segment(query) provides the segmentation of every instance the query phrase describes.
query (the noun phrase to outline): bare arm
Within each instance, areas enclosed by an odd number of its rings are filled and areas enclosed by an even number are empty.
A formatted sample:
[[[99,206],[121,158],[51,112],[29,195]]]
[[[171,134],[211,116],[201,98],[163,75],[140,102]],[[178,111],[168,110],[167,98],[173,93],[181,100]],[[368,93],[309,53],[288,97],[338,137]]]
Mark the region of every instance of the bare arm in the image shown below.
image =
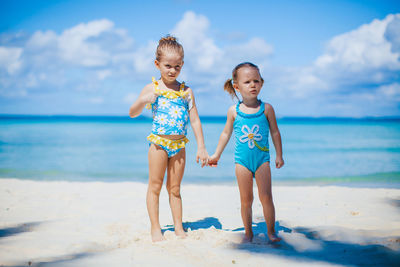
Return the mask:
[[[272,141],[273,141],[276,153],[276,158],[275,162],[276,164],[276,168],[281,168],[284,164],[284,162],[282,152],[282,144],[280,132],[277,123],[275,113],[273,108],[270,104],[266,104],[265,110],[267,114],[266,114],[269,124],[269,126],[271,134]]]
[[[191,95],[193,107],[189,110],[190,123],[194,133],[196,140],[198,148],[197,151],[196,160],[197,162],[201,161],[201,166],[203,167],[207,164],[208,158],[208,153],[207,153],[205,145],[203,132],[196,105],[195,106],[195,101],[193,93],[191,89],[189,87],[189,92]]]
[[[142,89],[141,93],[134,103],[132,105],[130,108],[129,112],[129,116],[132,118],[136,117],[140,115],[144,107],[149,103],[154,103],[158,95],[154,93],[153,84],[148,84]]]
[[[226,146],[229,141],[232,134],[233,128],[233,123],[235,119],[236,112],[235,110],[235,106],[233,106],[229,108],[227,116],[227,120],[224,128],[220,136],[218,144],[215,153],[210,157],[209,161],[209,165],[211,166],[215,166],[217,165],[221,155],[223,152]]]

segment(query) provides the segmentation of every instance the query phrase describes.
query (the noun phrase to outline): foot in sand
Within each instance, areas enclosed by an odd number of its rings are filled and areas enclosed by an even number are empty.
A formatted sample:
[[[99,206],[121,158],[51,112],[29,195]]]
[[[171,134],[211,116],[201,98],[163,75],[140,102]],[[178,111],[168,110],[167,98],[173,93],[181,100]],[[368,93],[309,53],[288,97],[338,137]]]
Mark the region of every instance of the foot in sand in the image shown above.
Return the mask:
[[[270,234],[268,234],[269,242],[274,243],[278,242],[282,240],[283,239],[279,237],[274,233]]]
[[[175,229],[175,235],[181,238],[183,238],[187,237],[187,236],[186,232],[182,229]]]
[[[253,236],[253,234],[245,234],[245,235],[242,240],[241,243],[248,243],[252,242]]]
[[[154,229],[156,230],[151,230],[152,243],[153,242],[157,242],[165,240],[165,239],[161,231],[161,229]]]

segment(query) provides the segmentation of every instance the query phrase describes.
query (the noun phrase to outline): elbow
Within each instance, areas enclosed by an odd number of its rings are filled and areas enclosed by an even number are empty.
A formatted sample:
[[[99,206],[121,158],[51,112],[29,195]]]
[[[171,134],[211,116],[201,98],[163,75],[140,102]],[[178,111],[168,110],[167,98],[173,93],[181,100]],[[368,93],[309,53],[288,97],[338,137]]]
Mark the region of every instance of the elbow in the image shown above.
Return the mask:
[[[278,131],[276,131],[270,135],[274,136],[273,137],[277,138],[281,138],[280,132]]]
[[[138,114],[134,114],[136,113],[130,110],[129,112],[129,116],[130,118],[134,118],[138,116]]]

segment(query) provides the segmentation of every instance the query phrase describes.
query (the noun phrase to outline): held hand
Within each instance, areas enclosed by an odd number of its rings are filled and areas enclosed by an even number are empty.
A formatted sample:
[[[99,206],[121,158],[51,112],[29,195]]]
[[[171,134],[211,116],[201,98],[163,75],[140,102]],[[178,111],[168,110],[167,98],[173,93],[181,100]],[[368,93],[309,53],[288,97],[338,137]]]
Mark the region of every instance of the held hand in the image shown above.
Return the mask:
[[[205,148],[203,149],[198,149],[196,157],[196,162],[199,163],[199,159],[201,163],[201,167],[203,167],[208,164],[208,159],[209,157],[207,152]]]
[[[213,167],[217,167],[219,159],[219,157],[217,157],[214,153],[213,155],[209,157],[208,162],[208,166]]]
[[[277,170],[278,169],[280,168],[284,165],[284,161],[282,157],[277,157],[275,161],[276,165]]]

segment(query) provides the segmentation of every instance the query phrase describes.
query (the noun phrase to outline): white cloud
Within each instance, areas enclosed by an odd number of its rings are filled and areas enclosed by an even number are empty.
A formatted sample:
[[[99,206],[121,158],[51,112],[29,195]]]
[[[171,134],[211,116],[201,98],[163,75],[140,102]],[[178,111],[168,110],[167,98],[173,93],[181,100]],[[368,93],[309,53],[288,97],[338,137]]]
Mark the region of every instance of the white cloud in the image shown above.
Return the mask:
[[[26,45],[27,48],[34,49],[47,48],[52,46],[56,46],[57,40],[58,38],[55,32],[49,30],[49,31],[44,32],[40,31],[35,32],[32,36],[28,41]]]
[[[392,51],[392,43],[385,36],[386,31],[391,23],[400,19],[400,14],[395,15],[388,15],[384,20],[373,20],[370,24],[366,24],[353,31],[335,37],[327,44],[326,52],[315,61],[315,70],[327,77],[337,77],[344,76],[347,80],[349,73],[351,76],[351,81],[358,82],[354,74],[361,74],[363,79],[373,82],[381,82],[386,76],[382,72],[394,70],[400,70],[399,53]],[[399,35],[400,27],[392,31],[392,36],[394,31]],[[370,76],[370,72],[378,72],[379,75]],[[329,72],[335,73],[329,76]],[[399,40],[395,39],[395,42]]]
[[[194,12],[188,11],[184,15],[182,20],[177,23],[175,27],[171,32],[174,35],[178,37],[184,48],[187,59],[190,58],[192,68],[197,71],[209,71],[210,68],[215,66],[216,62],[221,59],[223,52],[221,49],[216,46],[213,39],[208,36],[207,33],[210,24],[206,16],[200,15],[196,15]]]
[[[185,63],[180,79],[187,81],[189,86],[194,88],[199,109],[204,114],[225,114],[227,105],[231,103],[230,98],[222,89],[223,82],[229,77],[234,66],[244,61],[251,61],[259,66],[266,81],[261,97],[284,108],[281,114],[301,115],[305,116],[317,113],[327,115],[332,114],[336,108],[342,107],[341,115],[366,114],[373,112],[372,105],[379,105],[379,109],[390,115],[390,108],[384,108],[386,102],[388,107],[397,107],[400,100],[399,78],[400,62],[400,14],[387,16],[384,20],[375,20],[354,30],[334,37],[328,41],[324,53],[308,66],[302,67],[288,67],[270,66],[269,61],[275,49],[266,40],[256,36],[232,40],[217,40],[218,29],[214,29],[206,16],[187,11],[171,30],[171,34],[177,36],[185,51]],[[141,83],[157,73],[154,66],[155,52],[157,44],[156,39],[134,45],[133,39],[126,30],[117,28],[111,20],[103,19],[80,24],[58,33],[51,31],[38,31],[27,37],[19,37],[18,46],[11,42],[12,38],[2,38],[0,49],[0,96],[25,97],[40,90],[83,91],[94,96],[88,98],[90,103],[100,104],[110,100],[98,94],[107,93],[127,104],[133,102],[138,95],[140,86],[128,93],[133,82]],[[361,103],[368,103],[370,111],[362,107]]]
[[[318,94],[333,94],[344,95],[354,94],[362,97],[366,95],[375,96],[380,85],[390,83],[394,81],[398,75],[400,68],[400,62],[399,58],[400,54],[393,49],[397,44],[400,33],[400,28],[393,29],[388,27],[400,21],[400,14],[395,15],[388,15],[384,20],[373,20],[371,23],[363,25],[353,31],[333,37],[327,44],[325,52],[316,59],[314,63],[306,67],[283,70],[277,77],[277,80],[283,84],[284,91],[291,93],[293,97],[312,97]],[[388,30],[390,31],[391,40],[387,40]]]
[[[0,71],[5,68],[6,72],[0,72],[0,90],[5,95],[15,95],[3,92],[19,88],[27,89],[28,95],[30,90],[61,90],[82,90],[82,88],[98,88],[100,82],[122,74],[133,73],[133,40],[125,30],[116,28],[113,22],[103,19],[80,24],[65,30],[60,34],[50,31],[37,31],[21,40],[18,33],[13,37],[8,34],[1,42],[5,45],[0,47]],[[12,43],[16,37],[20,39],[18,47],[9,47],[7,42]]]
[[[65,30],[58,39],[58,44],[61,57],[66,61],[71,63],[88,67],[104,66],[107,65],[110,59],[110,54],[103,50],[99,44],[95,42],[91,42],[90,38],[99,37],[100,34],[109,32],[113,29],[114,23],[108,20],[99,20],[97,21],[93,21],[86,24],[82,23],[70,29]]]
[[[13,75],[14,73],[20,69],[22,63],[21,60],[21,55],[23,51],[23,49],[15,47],[1,47],[0,45],[0,68],[1,68],[5,69],[8,73],[9,75]]]
[[[147,45],[139,47],[135,52],[133,56],[133,64],[135,68],[136,71],[144,75],[147,74],[151,73],[154,68],[155,53],[157,45],[158,44],[154,41],[149,41]]]
[[[377,92],[381,94],[387,98],[398,101],[400,101],[400,84],[398,83],[392,83],[394,84],[384,85],[380,86],[377,91]]]

